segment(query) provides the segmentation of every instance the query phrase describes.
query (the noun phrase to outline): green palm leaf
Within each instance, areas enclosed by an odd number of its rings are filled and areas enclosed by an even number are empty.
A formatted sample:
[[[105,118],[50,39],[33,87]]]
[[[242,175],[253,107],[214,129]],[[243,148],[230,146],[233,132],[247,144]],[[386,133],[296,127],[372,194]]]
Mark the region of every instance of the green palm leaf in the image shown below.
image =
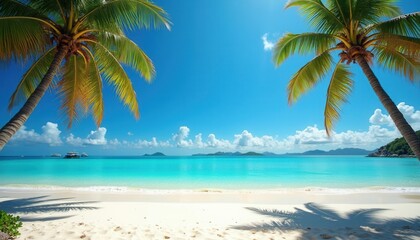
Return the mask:
[[[339,119],[339,113],[341,104],[347,101],[347,97],[350,93],[352,89],[353,83],[350,77],[353,76],[349,70],[348,66],[338,63],[335,68],[331,78],[329,86],[327,92],[326,106],[325,107],[324,116],[325,118],[324,123],[326,130],[328,136],[330,136],[335,122]]]
[[[334,36],[330,34],[314,33],[292,34],[288,33],[279,40],[275,45],[273,58],[276,66],[280,65],[292,54],[296,52],[300,54],[305,54],[315,50],[319,54],[323,52],[332,47],[336,40]]]
[[[407,77],[412,81],[417,81],[420,71],[420,47],[419,43],[420,35],[420,12],[412,13],[397,17],[401,12],[395,4],[396,0],[289,0],[285,7],[297,6],[320,34],[332,34],[338,40],[336,46],[327,49],[327,42],[300,42],[292,38],[299,35],[288,34],[277,43],[274,53],[274,60],[276,67],[293,53],[305,53],[315,50],[319,55],[296,73],[290,81],[288,87],[288,100],[291,104],[303,93],[316,84],[321,77],[325,75],[332,63],[329,52],[333,50],[339,50],[340,62],[357,63],[363,71],[374,91],[387,110],[397,127],[417,156],[420,160],[420,141],[412,128],[379,83],[369,64],[376,60],[383,66],[391,69]],[[344,102],[351,89],[352,85],[348,68],[339,63],[334,71],[327,94],[327,101],[325,111],[325,127],[329,136],[334,123],[339,117],[339,107]],[[390,20],[383,22],[384,17],[396,17]],[[320,49],[325,49],[325,53],[320,54]]]
[[[335,33],[345,27],[345,23],[341,20],[323,4],[321,0],[291,0],[286,4],[286,8],[295,6],[299,8],[304,16],[305,15],[310,23],[320,32],[326,33],[328,34]]]
[[[290,105],[294,102],[303,94],[309,89],[313,87],[329,70],[331,66],[332,62],[332,57],[328,52],[324,52],[313,59],[302,67],[298,72],[294,74],[288,85],[288,101]]]
[[[46,73],[53,59],[55,52],[56,48],[52,48],[43,55],[36,60],[26,72],[15,90],[10,98],[8,107],[10,111],[17,103],[21,100],[26,100],[33,92],[39,83]]]
[[[155,69],[153,64],[150,58],[132,41],[122,34],[100,33],[98,38],[101,43],[108,49],[113,49],[112,53],[119,61],[130,66],[140,73],[146,80],[150,81],[155,74]]]
[[[28,5],[18,1],[14,0],[2,0],[0,7],[0,16],[29,16],[41,18],[45,18],[45,16],[40,12]]]
[[[417,13],[413,13],[400,16],[387,21],[382,22],[373,26],[375,30],[384,33],[394,34],[413,37],[416,38],[420,38],[420,12],[415,12]]]
[[[343,22],[345,26],[349,26],[350,25],[350,21],[348,20],[352,19],[352,10],[354,2],[355,1],[347,1],[331,0],[327,0],[327,8],[341,21],[339,22]]]
[[[418,57],[418,54],[413,56],[408,55],[401,52],[393,48],[386,47],[376,46],[374,50],[376,57],[377,61],[380,65],[384,67],[392,70],[408,78],[413,82],[415,81],[419,81],[420,71],[420,61]]]
[[[72,55],[69,59],[64,66],[64,71],[62,79],[58,82],[59,89],[59,93],[62,99],[61,107],[68,119],[68,127],[70,128],[72,124],[73,120],[78,119],[78,107],[85,107],[87,100],[83,89],[86,83],[85,83],[87,68],[82,56]]]
[[[401,13],[399,9],[395,4],[395,0],[359,0],[355,2],[355,3],[352,17],[354,21],[359,21],[363,27],[373,23],[378,23],[384,17],[395,17],[400,15]]]
[[[406,55],[414,57],[415,56],[419,56],[420,52],[420,39],[418,38],[409,37],[390,34],[380,34],[382,35],[378,35],[374,45],[376,47],[386,48],[393,49]]]
[[[91,106],[92,114],[95,120],[97,126],[99,127],[102,121],[104,109],[103,99],[102,84],[102,79],[99,71],[99,67],[93,55],[89,49],[86,49],[90,57],[90,62],[87,75],[86,82],[85,86],[83,90],[88,100],[88,105]]]
[[[148,28],[152,26],[156,28],[163,25],[170,30],[170,23],[164,10],[146,0],[114,0],[112,1],[107,1],[90,9],[78,22],[78,24],[84,24],[85,21],[96,26],[101,29],[106,29],[108,26],[116,24],[119,26],[125,27],[129,29],[134,29],[135,27]]]
[[[4,17],[0,16],[0,61],[7,61],[12,59],[17,60],[26,60],[37,55],[39,52],[43,52],[50,43],[48,38],[38,36],[44,36],[44,30],[40,22],[35,18],[11,17]],[[15,30],[19,28],[19,32]]]
[[[131,82],[123,68],[118,61],[118,60],[109,49],[99,43],[95,44],[94,56],[101,60],[97,62],[99,66],[100,72],[108,82],[115,86],[116,89],[116,93],[124,104],[127,106],[138,120],[140,113],[139,115],[138,103],[136,97],[136,93],[134,90]]]
[[[48,16],[52,19],[57,23],[61,23],[61,24],[65,22],[67,17],[66,12],[68,12],[68,6],[71,1],[56,0],[52,1],[38,0],[31,0],[30,2],[30,6],[34,9],[46,16]]]
[[[61,108],[67,116],[69,121],[69,128],[78,116],[80,110],[91,111],[98,127],[102,121],[104,109],[102,87],[102,78],[115,87],[117,95],[136,117],[140,117],[135,91],[122,65],[131,67],[141,74],[149,82],[155,74],[155,69],[149,57],[132,41],[125,36],[124,30],[128,29],[156,27],[163,26],[170,28],[170,23],[165,11],[148,0],[0,0],[0,61],[15,60],[19,62],[24,62],[29,59],[34,60],[10,98],[9,109],[13,107],[20,99],[28,99],[16,114],[0,131],[0,150],[11,137],[25,122],[28,116],[32,113],[46,91],[55,85],[54,80],[55,75],[60,75],[57,89],[62,100]]]

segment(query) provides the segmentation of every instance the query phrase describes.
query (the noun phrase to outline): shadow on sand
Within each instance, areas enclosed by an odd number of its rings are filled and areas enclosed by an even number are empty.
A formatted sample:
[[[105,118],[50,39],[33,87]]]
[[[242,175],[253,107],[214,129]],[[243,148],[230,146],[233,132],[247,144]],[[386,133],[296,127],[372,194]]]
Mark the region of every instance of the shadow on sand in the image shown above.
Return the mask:
[[[69,201],[73,198],[47,198],[50,196],[40,196],[36,197],[26,198],[21,198],[10,200],[0,202],[0,210],[4,210],[8,213],[16,215],[27,214],[50,213],[55,213],[59,212],[64,213],[71,211],[91,210],[98,209],[97,207],[83,206],[87,204],[96,203],[95,201]],[[49,221],[71,217],[72,216],[59,216],[38,218],[34,217],[21,217],[21,221],[25,222],[40,221]]]
[[[232,229],[256,231],[278,231],[282,232],[293,231],[297,231],[301,233],[301,239],[397,239],[416,239],[420,234],[420,216],[414,218],[388,219],[377,219],[374,214],[388,210],[376,208],[355,210],[347,213],[346,216],[341,216],[338,212],[316,203],[307,203],[303,205],[306,209],[297,208],[292,212],[271,209],[247,208],[249,210],[259,214],[275,218],[275,220],[259,223],[252,223],[248,225],[233,226]]]

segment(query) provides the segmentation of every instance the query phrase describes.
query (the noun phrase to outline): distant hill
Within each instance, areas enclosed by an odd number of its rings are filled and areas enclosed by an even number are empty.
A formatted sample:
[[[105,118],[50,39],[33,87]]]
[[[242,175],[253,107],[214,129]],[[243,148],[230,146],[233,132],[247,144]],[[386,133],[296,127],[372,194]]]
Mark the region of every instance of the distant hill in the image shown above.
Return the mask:
[[[261,156],[265,155],[260,153],[254,152],[249,152],[241,154],[243,156]]]
[[[370,154],[369,156],[372,157],[415,157],[415,156],[407,143],[403,137],[396,139],[389,143],[381,147],[376,151],[375,152]],[[420,137],[420,130],[416,131],[416,135]]]
[[[307,151],[302,153],[298,153],[295,155],[326,155],[327,153],[326,151],[320,150],[309,150],[311,151]]]
[[[194,154],[191,156],[236,156],[241,154],[238,152],[232,153],[234,152],[217,152],[215,153],[204,154],[202,153]]]
[[[215,152],[217,153],[201,154],[203,153],[198,154],[194,154],[191,156],[262,156],[265,154],[254,152],[248,152],[244,153],[236,152]]]
[[[248,152],[244,153],[236,152],[220,152],[205,154],[194,154],[191,156],[274,156],[295,155],[367,155],[373,152],[374,151],[363,150],[365,149],[353,148],[342,148],[344,149],[338,148],[340,149],[330,150],[331,151],[315,150],[308,151],[301,153],[295,153],[277,154],[270,152],[256,153],[258,152]]]
[[[326,151],[320,150],[315,150],[307,151],[302,153],[292,154],[295,155],[367,155],[373,152],[374,151],[369,151],[364,149],[354,148],[340,148],[338,149]]]
[[[160,152],[155,152],[157,153],[149,154],[144,154],[143,156],[151,157],[162,156],[166,156],[166,155]]]

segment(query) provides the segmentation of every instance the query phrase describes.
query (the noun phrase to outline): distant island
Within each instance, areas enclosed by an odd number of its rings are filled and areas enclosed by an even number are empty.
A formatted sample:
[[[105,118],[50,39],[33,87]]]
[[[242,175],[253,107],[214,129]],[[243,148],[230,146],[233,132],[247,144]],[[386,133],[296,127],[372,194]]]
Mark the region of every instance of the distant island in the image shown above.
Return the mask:
[[[157,153],[149,154],[145,154],[142,156],[149,157],[153,157],[166,156],[166,155],[160,152],[155,152]]]
[[[191,156],[275,156],[296,155],[365,155],[365,156],[372,153],[374,151],[364,150],[366,149],[352,148],[338,148],[340,149],[330,150],[331,151],[315,150],[308,151],[301,153],[294,153],[278,154],[270,152],[256,153],[258,152],[248,152],[244,153],[238,152],[220,152],[205,154],[199,153],[201,154],[194,154]]]
[[[214,153],[204,154],[200,153],[198,154],[194,154],[191,156],[264,156],[265,154],[254,152],[248,152],[244,153],[238,152],[218,152]]]
[[[369,157],[415,157],[414,153],[412,151],[407,143],[403,137],[396,139],[389,143],[381,147],[376,151],[370,154],[369,153]],[[416,131],[416,135],[420,137],[420,130]]]
[[[372,153],[373,151],[357,148],[338,148],[338,149],[326,151],[320,150],[312,150],[301,153],[289,153],[286,155],[367,155]]]

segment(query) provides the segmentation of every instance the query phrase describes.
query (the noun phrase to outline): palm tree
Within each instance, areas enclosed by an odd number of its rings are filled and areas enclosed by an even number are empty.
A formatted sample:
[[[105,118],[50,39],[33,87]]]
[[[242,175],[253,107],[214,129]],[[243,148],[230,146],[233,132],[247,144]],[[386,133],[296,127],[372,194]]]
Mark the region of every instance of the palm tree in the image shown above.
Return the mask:
[[[132,41],[124,34],[123,29],[146,28],[164,26],[169,29],[170,24],[167,18],[165,11],[148,0],[0,0],[0,61],[6,61],[15,60],[19,62],[33,62],[22,78],[10,99],[9,110],[21,100],[27,100],[14,116],[0,131],[0,150],[25,122],[33,111],[48,88],[56,89],[62,98],[61,107],[68,118],[69,128],[81,109],[85,112],[91,111],[97,125],[101,123],[103,115],[103,105],[102,88],[103,80],[115,87],[115,92],[137,119],[139,115],[137,99],[131,81],[123,68],[123,64],[131,67],[141,74],[147,81],[151,80],[155,72],[154,66],[146,54]]]
[[[362,69],[375,93],[388,112],[400,132],[406,140],[418,159],[420,159],[420,141],[413,130],[384,89],[370,67],[371,62],[375,59],[378,64],[403,75],[413,82],[418,79],[420,68],[420,12],[402,15],[393,0],[291,0],[286,4],[286,8],[297,7],[315,28],[316,32],[297,34],[286,34],[276,43],[274,51],[274,62],[277,67],[292,54],[297,53],[302,54],[315,52],[316,56],[293,75],[288,85],[288,101],[290,105],[304,93],[318,82],[330,72],[332,73],[327,92],[324,116],[324,124],[329,137],[334,124],[339,117],[340,105],[345,101],[353,86],[352,74],[347,66],[351,63],[357,63]],[[340,60],[335,63],[331,55],[331,51],[339,51]],[[385,18],[392,18],[386,21],[381,21]]]

